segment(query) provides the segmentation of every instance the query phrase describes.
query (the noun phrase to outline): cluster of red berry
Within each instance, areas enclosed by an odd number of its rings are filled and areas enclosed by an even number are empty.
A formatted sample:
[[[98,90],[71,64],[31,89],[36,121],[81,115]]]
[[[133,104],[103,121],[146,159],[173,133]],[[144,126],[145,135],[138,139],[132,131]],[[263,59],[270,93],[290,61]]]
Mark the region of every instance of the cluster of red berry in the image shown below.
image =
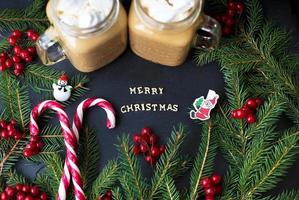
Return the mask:
[[[12,139],[12,138],[16,140],[20,140],[21,139],[23,134],[18,129],[16,120],[12,120],[9,122],[4,120],[0,120],[0,138],[7,139]]]
[[[215,198],[215,196],[220,195],[222,191],[221,182],[221,176],[217,174],[214,174],[210,177],[206,177],[201,180],[201,184],[204,189],[205,193],[205,200],[214,200]]]
[[[159,146],[157,145],[158,141],[158,136],[154,134],[150,128],[146,127],[141,130],[141,133],[134,134],[133,136],[133,140],[135,144],[133,148],[133,152],[136,156],[142,153],[145,155],[145,159],[149,164],[154,165],[162,154],[164,153],[166,149],[165,145],[161,145]]]
[[[231,112],[231,116],[236,119],[246,119],[247,123],[250,124],[255,123],[256,121],[255,112],[256,114],[257,109],[263,102],[263,100],[259,97],[255,98],[249,98],[246,102],[241,108],[234,110]]]
[[[229,0],[227,5],[227,9],[226,13],[217,15],[216,14],[215,19],[221,23],[222,27],[222,35],[224,36],[228,36],[232,35],[234,31],[233,30],[236,24],[236,22],[237,16],[241,15],[244,11],[244,4],[241,2],[236,2],[232,0]]]
[[[8,42],[12,47],[13,48],[0,53],[0,71],[4,71],[13,67],[14,65],[14,69],[13,73],[17,76],[19,76],[23,73],[25,65],[25,64],[30,63],[36,55],[36,49],[34,46],[30,46],[24,49],[20,46],[20,43],[24,43],[25,42],[24,37],[21,37],[25,34],[18,30],[14,30],[10,36],[8,38]],[[26,32],[27,39],[30,39],[31,41],[35,41],[38,39],[39,35],[33,30],[31,29]]]
[[[104,195],[96,199],[99,200],[112,200],[113,195],[111,190],[108,190]]]
[[[40,191],[40,190],[37,186],[33,186],[20,184],[16,184],[15,186],[7,186],[4,191],[0,194],[0,200],[47,200],[48,198],[47,194],[44,192]]]
[[[39,137],[40,136],[31,136],[30,141],[25,148],[23,152],[24,157],[26,157],[27,158],[37,154],[41,151],[44,146],[44,144]]]

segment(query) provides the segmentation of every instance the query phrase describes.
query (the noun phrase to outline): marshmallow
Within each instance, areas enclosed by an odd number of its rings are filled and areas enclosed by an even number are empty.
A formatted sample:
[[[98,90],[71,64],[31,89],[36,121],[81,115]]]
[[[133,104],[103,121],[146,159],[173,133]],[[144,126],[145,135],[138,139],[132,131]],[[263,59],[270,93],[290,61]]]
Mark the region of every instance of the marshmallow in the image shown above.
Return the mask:
[[[141,0],[141,5],[148,11],[148,15],[155,19],[156,20],[164,23],[181,21],[190,15],[189,10],[193,8],[195,5],[195,0]]]

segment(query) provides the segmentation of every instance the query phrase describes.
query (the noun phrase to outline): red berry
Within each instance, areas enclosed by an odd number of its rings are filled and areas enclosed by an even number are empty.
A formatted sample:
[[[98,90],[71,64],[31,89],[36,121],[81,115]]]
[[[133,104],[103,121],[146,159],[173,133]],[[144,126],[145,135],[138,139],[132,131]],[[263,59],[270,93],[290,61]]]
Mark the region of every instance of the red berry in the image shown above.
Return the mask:
[[[15,141],[16,140],[18,140],[22,139],[22,134],[19,132],[17,132],[14,136]]]
[[[15,126],[10,123],[11,124],[8,124],[6,129],[9,131],[14,130],[15,130]]]
[[[158,137],[155,135],[151,135],[149,138],[150,144],[152,145],[156,145],[158,141]]]
[[[7,130],[2,130],[1,133],[1,137],[4,139],[8,139],[9,138],[9,134]]]
[[[232,33],[232,29],[231,28],[227,26],[223,26],[222,29],[222,36],[230,36]]]
[[[17,45],[18,46],[14,46],[13,50],[16,55],[18,55],[22,52],[22,48],[21,47]]]
[[[215,196],[216,192],[216,191],[215,187],[207,187],[209,188],[205,188],[205,194],[208,196]]]
[[[254,114],[255,110],[256,109],[252,109],[246,105],[245,105],[240,109],[244,111],[246,116],[250,115],[251,113],[251,115]]]
[[[257,107],[257,104],[254,98],[250,98],[246,101],[246,105],[251,108],[254,109],[258,108]]]
[[[15,68],[14,73],[17,77],[21,75],[23,70],[20,70],[16,69]]]
[[[220,185],[217,185],[216,187],[215,185],[216,195],[221,195],[222,191],[222,187]]]
[[[149,155],[145,157],[146,162],[147,162],[152,165],[154,165],[156,163],[156,159],[153,157]]]
[[[211,178],[206,177],[201,180],[201,184],[203,188],[207,188],[211,187],[212,183],[210,179]]]
[[[30,29],[28,30],[27,30],[26,34],[29,39],[34,33],[35,35],[35,31],[31,29]]]
[[[236,5],[235,2],[231,1],[229,2],[228,3],[228,7],[227,5],[228,9],[229,10],[235,10],[236,9]]]
[[[139,144],[141,141],[141,135],[139,134],[134,134],[133,137],[133,141],[137,144]]]
[[[24,157],[28,158],[29,157],[33,156],[34,153],[33,152],[31,149],[25,149],[23,152]],[[23,190],[22,189],[22,191],[23,191]]]
[[[225,26],[232,27],[235,25],[235,20],[231,17],[227,17],[227,19],[223,22],[227,25]]]
[[[257,122],[256,121],[256,117],[253,115],[248,115],[248,117],[246,119],[247,123],[250,124]]]
[[[28,50],[22,50],[20,54],[20,55],[24,60],[26,57],[30,57],[30,54]]]
[[[40,199],[43,200],[47,200],[48,198],[47,194],[44,192],[40,195]]]
[[[30,195],[26,195],[26,196],[24,200],[34,200],[34,198]]]
[[[10,125],[11,123],[14,127],[15,126],[17,125],[17,121],[14,119],[13,118],[10,122]]]
[[[15,135],[16,131],[17,130],[12,130],[8,131],[8,133],[9,137],[13,137]]]
[[[221,176],[218,174],[213,174],[210,179],[213,185],[218,185],[221,181]]]
[[[39,35],[35,33],[33,34],[32,34],[30,38],[32,41],[36,41],[39,37]]]
[[[4,65],[6,64],[0,64],[0,71],[2,72],[6,70],[8,68]]]
[[[263,99],[259,97],[256,97],[255,101],[258,107],[259,106],[263,104]]]
[[[27,51],[32,55],[36,55],[36,48],[33,46],[31,46],[27,48]]]
[[[10,59],[8,58],[5,62],[5,66],[8,68],[12,67],[14,64],[14,62]]]
[[[133,152],[135,155],[139,155],[141,152],[140,146],[134,146],[133,148]]]
[[[23,71],[22,70],[24,69],[24,65],[21,63],[16,63],[15,65],[15,69]]]
[[[0,55],[0,57],[2,57],[6,58],[8,56],[7,52],[3,51],[5,52],[1,52]]]
[[[142,153],[146,153],[148,150],[147,145],[143,144],[140,144],[140,149]]]
[[[24,200],[26,196],[23,192],[18,192],[16,196],[17,198],[17,200]]]
[[[22,191],[23,185],[21,184],[16,184],[16,186],[15,186],[17,191]]]
[[[26,57],[25,56],[24,60],[27,64],[28,63],[32,62],[32,57],[30,56]]]
[[[0,120],[0,127],[4,129],[8,128],[7,127],[7,125],[6,121],[2,120]]]
[[[234,17],[236,15],[236,11],[233,9],[228,9],[226,15],[230,17]]]
[[[11,186],[7,186],[5,189],[6,194],[10,197],[13,197],[14,196],[16,192],[15,188]]]
[[[244,4],[241,2],[237,2],[236,4],[236,8],[235,8],[238,13],[241,14],[244,12]]]
[[[240,109],[236,109],[238,110],[235,110],[236,114],[235,118],[238,119],[242,119],[246,117],[246,112],[245,114],[244,110]]]
[[[144,142],[148,144],[149,144],[150,140],[150,136],[146,134],[142,134],[144,135],[141,135],[142,142]]]
[[[23,185],[22,190],[22,192],[27,193],[31,192],[30,191],[30,186],[28,185]]]
[[[8,43],[12,46],[16,45],[17,41],[17,38],[13,36],[9,36],[11,37],[8,37]]]
[[[161,145],[159,149],[160,153],[161,154],[165,153],[166,149],[166,146],[165,145]]]
[[[112,197],[112,192],[113,191],[109,190],[106,192],[106,196],[111,197]]]
[[[9,198],[9,197],[6,192],[2,192],[0,195],[0,199],[3,200],[8,200]]]
[[[4,63],[5,62],[7,58],[5,57],[0,57],[0,63]]]
[[[42,141],[38,141],[36,144],[36,146],[38,149],[42,149],[45,145]]]
[[[17,56],[19,55],[15,55],[11,57],[13,58],[12,59],[14,63],[20,63],[21,61],[21,57]]]
[[[11,35],[17,38],[20,38],[22,34],[23,33],[19,30],[14,30]]]
[[[153,157],[157,157],[160,156],[160,151],[158,147],[152,147],[151,150],[151,154]]]
[[[143,129],[142,127],[141,134],[144,135],[149,135],[153,132],[152,131],[149,127],[144,127]]]
[[[38,196],[40,193],[40,191],[38,187],[36,186],[32,186],[30,192],[33,196]]]

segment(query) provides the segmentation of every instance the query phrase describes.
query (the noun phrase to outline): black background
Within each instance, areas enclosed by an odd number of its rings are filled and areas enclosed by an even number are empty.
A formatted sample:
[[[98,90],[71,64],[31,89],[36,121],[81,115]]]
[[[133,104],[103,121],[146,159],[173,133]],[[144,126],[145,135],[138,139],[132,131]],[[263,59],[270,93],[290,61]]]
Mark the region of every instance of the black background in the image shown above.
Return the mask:
[[[115,107],[118,113],[117,120],[117,127],[112,130],[108,130],[105,126],[106,117],[103,111],[99,109],[91,109],[86,116],[85,124],[97,130],[98,148],[101,153],[100,169],[109,160],[115,158],[117,154],[114,144],[117,143],[117,137],[125,133],[132,134],[139,131],[143,126],[149,126],[153,128],[154,132],[160,136],[162,144],[166,142],[173,126],[181,122],[187,126],[189,132],[184,144],[184,154],[189,154],[193,155],[196,151],[201,138],[201,127],[188,117],[188,109],[195,98],[207,94],[208,90],[212,89],[216,91],[220,94],[220,98],[224,98],[224,86],[222,74],[219,70],[219,66],[215,63],[197,67],[192,58],[192,53],[184,65],[176,68],[169,68],[148,62],[138,57],[128,48],[122,56],[112,63],[102,69],[92,73],[87,74],[90,79],[88,86],[90,91],[82,100],[86,98],[95,96],[104,98],[110,101]],[[287,29],[292,31],[294,43],[299,41],[299,36],[298,22],[292,13],[289,1],[269,0],[263,0],[264,10],[267,17],[272,19],[276,23]],[[147,102],[179,104],[179,112],[133,112],[126,114],[121,114],[119,109],[123,105],[134,103],[145,103]],[[299,165],[299,158],[296,164],[289,170],[287,176],[277,187],[273,194],[287,188],[299,188],[299,175],[298,171]],[[152,96],[142,95],[129,95],[129,87],[135,86],[163,87],[165,91],[163,95]],[[34,178],[35,174],[38,170],[43,168],[43,165],[33,166],[22,160],[16,167],[28,177]],[[0,7],[18,7],[27,5],[32,1],[28,0],[11,0],[9,1],[0,1]],[[67,72],[70,77],[78,73],[67,60],[53,66]],[[226,167],[224,160],[218,154],[214,170],[224,174]],[[151,168],[147,165],[143,159],[140,159],[143,166],[144,175],[149,177],[151,174]],[[74,111],[80,100],[67,108],[68,115],[72,118]],[[36,102],[34,93],[32,96],[32,108]],[[128,7],[131,1],[123,1],[125,6]],[[179,184],[184,184],[187,180],[183,178]]]

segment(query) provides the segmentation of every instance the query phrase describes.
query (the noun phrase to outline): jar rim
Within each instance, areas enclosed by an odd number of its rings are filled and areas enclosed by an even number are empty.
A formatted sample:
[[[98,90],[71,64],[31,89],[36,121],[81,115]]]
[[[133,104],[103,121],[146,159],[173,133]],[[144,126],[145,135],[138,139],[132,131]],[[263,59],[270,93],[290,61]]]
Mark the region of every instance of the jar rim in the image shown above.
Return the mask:
[[[203,6],[203,0],[193,0],[197,3],[196,4],[193,8],[191,13],[185,18],[181,20],[172,22],[162,22],[158,20],[157,20],[148,14],[143,6],[142,7],[141,0],[134,0],[135,8],[138,17],[145,19],[148,23],[147,24],[162,30],[173,29],[173,27],[182,27],[182,25],[191,25],[196,21],[198,17],[201,13]]]
[[[93,33],[103,32],[109,29],[116,20],[119,13],[120,5],[120,4],[119,0],[112,0],[113,4],[111,9],[109,13],[105,18],[95,25],[91,27],[85,28],[80,28],[76,26],[70,25],[60,20],[56,13],[55,6],[52,6],[52,10],[50,11],[54,14],[52,15],[57,22],[60,27],[68,34],[73,36],[84,37],[89,34],[95,34]],[[57,5],[57,0],[52,0],[54,5]],[[106,22],[111,22],[112,20],[112,23],[108,23]]]

